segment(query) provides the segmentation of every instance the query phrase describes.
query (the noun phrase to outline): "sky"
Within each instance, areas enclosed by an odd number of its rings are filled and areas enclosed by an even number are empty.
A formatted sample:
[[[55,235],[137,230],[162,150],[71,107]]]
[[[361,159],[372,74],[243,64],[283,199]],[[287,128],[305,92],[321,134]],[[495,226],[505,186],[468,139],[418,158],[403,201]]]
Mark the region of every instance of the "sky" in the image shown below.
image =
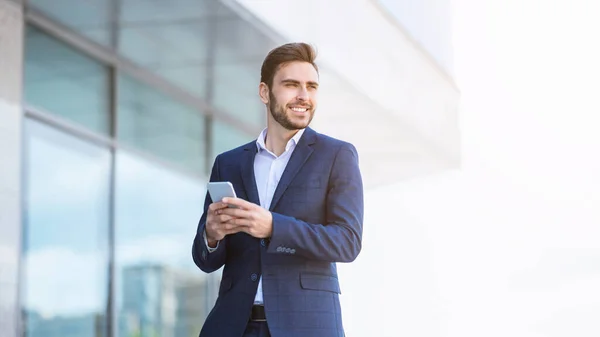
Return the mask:
[[[596,130],[600,121],[600,62],[600,46],[598,42],[600,4],[593,1],[506,0],[502,1],[454,0],[453,37],[455,77],[461,92],[460,122],[463,162],[460,169],[414,179],[367,193],[363,253],[353,264],[339,266],[347,336],[596,336],[600,335],[600,221],[600,134]]]

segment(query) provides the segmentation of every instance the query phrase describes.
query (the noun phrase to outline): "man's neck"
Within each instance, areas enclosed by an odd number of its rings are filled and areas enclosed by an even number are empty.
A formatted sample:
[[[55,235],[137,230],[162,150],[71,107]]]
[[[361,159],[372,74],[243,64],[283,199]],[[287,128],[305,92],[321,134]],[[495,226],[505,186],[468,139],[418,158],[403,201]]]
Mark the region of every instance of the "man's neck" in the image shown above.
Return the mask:
[[[288,130],[279,125],[269,125],[267,128],[267,133],[265,141],[266,148],[277,156],[280,156],[285,150],[286,146],[289,141],[299,130]]]

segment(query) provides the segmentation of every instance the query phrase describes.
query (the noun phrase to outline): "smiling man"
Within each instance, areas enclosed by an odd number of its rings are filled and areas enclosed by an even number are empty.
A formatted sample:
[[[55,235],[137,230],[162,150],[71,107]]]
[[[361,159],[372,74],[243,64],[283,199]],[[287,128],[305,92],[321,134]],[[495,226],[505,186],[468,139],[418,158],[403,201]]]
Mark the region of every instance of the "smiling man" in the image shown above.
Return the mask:
[[[230,181],[238,197],[212,201],[208,192],[192,249],[193,260],[202,271],[210,273],[224,266],[218,298],[200,333],[200,337],[295,337],[344,337],[339,297],[340,289],[336,267],[336,262],[353,262],[361,250],[363,226],[363,189],[357,151],[352,144],[318,133],[309,127],[317,107],[319,78],[314,49],[306,43],[290,43],[274,49],[266,56],[261,69],[260,98],[266,107],[267,125],[256,140],[216,156],[209,181]]]

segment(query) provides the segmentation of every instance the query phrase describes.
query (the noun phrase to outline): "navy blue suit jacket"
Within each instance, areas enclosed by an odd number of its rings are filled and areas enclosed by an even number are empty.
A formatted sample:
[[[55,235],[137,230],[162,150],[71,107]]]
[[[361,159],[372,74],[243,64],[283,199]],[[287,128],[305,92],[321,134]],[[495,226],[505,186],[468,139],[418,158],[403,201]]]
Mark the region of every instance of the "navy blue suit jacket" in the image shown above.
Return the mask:
[[[220,242],[217,250],[209,254],[203,238],[208,207],[212,201],[207,192],[204,209],[193,244],[192,254],[195,264],[205,272],[210,273],[224,266],[217,300],[200,333],[200,337],[241,337],[247,324],[257,289],[259,276],[263,276],[263,296],[268,326],[273,337],[344,337],[339,297],[340,289],[335,262],[350,262],[356,259],[361,249],[363,225],[363,189],[357,151],[353,145],[318,133],[307,127],[295,149],[276,189],[270,207],[273,217],[273,230],[271,238],[262,240],[243,233],[228,235]],[[209,181],[231,181],[237,196],[253,203],[260,204],[253,169],[257,145],[255,141],[216,156]]]

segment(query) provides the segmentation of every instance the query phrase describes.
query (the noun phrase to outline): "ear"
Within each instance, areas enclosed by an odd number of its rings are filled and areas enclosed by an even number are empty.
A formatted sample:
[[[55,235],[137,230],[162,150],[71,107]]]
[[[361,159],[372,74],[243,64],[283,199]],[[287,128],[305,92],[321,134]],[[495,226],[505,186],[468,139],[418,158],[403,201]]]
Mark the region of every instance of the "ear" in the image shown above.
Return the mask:
[[[261,100],[264,104],[268,104],[269,102],[269,89],[265,82],[261,82],[259,85],[259,95]]]

